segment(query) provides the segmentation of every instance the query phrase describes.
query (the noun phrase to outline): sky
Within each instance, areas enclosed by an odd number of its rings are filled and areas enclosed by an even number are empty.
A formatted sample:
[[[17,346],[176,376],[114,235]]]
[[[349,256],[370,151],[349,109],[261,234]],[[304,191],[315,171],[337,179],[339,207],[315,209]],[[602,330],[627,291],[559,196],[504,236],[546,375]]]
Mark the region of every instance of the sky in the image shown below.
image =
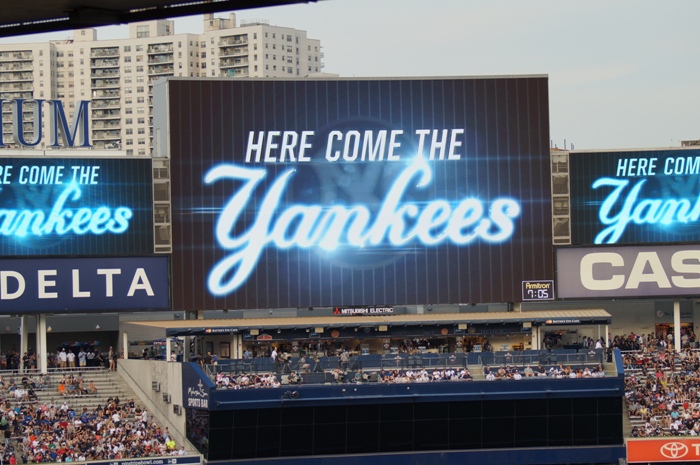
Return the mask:
[[[324,71],[345,77],[478,76],[536,74],[549,76],[550,133],[553,146],[570,149],[614,149],[678,147],[681,140],[700,140],[700,0],[655,1],[647,0],[432,0],[323,0],[315,3],[236,11],[238,21],[264,19],[274,25],[306,30],[309,38],[320,39],[324,54]],[[176,18],[175,33],[202,33],[202,17]],[[0,42],[28,42],[71,38],[70,30],[48,35],[14,37]],[[98,39],[127,38],[128,26],[98,28]],[[217,13],[217,17],[227,17],[227,13]]]

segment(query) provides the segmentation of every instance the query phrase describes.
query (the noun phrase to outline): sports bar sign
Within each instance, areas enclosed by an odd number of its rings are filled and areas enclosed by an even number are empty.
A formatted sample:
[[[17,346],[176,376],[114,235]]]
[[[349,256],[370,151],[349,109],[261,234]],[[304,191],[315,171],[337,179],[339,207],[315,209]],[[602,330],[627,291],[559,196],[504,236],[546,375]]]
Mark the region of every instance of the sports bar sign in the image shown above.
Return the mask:
[[[361,80],[168,80],[167,88],[170,139],[168,143],[172,172],[174,309],[282,308],[287,307],[476,302],[520,301],[522,280],[552,280],[547,77],[498,78]]]

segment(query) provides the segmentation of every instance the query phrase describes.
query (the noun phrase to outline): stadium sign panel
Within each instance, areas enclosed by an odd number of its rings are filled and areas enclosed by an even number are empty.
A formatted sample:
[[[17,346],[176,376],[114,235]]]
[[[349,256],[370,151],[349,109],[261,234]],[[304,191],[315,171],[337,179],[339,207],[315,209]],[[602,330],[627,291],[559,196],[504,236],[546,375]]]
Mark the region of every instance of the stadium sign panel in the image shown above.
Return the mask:
[[[647,439],[627,439],[626,443],[627,457],[627,463],[651,463],[672,462],[683,463],[700,461],[700,441],[692,438],[674,437],[669,438]]]
[[[14,99],[8,100],[0,99],[0,107],[5,102],[11,102],[13,138],[15,143],[24,147],[37,147],[43,140],[42,106],[46,103],[48,107],[47,116],[49,120],[49,146],[53,148],[64,147],[80,147],[87,148],[91,147],[89,139],[90,129],[89,114],[90,116],[89,106],[90,100],[78,101],[73,115],[72,124],[68,123],[63,104],[61,100],[30,99]],[[31,104],[33,112],[31,122],[25,118],[25,104]],[[25,123],[33,123],[31,140],[27,139],[25,132]],[[0,139],[0,148],[6,147],[1,137]]]
[[[540,77],[466,79],[262,81],[258,80],[191,81],[174,79],[167,82],[170,139],[168,143],[172,172],[174,304],[175,309],[214,308],[218,309],[393,304],[519,301],[523,279],[552,279],[547,78]]]
[[[604,298],[674,296],[700,296],[700,245],[668,245],[666,246],[632,246],[608,248],[560,248],[556,250],[557,264],[557,296],[561,298]]]
[[[116,158],[67,158],[38,157],[34,158],[0,158],[0,256],[75,255],[149,255],[153,253],[152,168],[150,159]]]
[[[578,245],[605,244],[626,244],[696,242],[700,240],[700,149],[673,149],[656,151],[582,152],[570,152],[570,170],[572,243]]]
[[[114,310],[169,310],[168,256],[159,257],[121,258],[42,258],[4,259],[0,261],[0,308],[5,312],[13,313],[72,312],[100,312]]]

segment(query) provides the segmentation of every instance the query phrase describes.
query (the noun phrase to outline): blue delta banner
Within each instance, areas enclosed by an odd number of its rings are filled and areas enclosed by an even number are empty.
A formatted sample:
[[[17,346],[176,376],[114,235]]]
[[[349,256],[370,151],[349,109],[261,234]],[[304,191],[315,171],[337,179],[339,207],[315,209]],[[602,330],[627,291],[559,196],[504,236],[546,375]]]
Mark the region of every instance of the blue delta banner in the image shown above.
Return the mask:
[[[152,164],[150,159],[116,158],[69,158],[37,157],[33,158],[0,158],[0,256],[96,255],[109,256],[149,255],[153,253]]]
[[[169,305],[168,256],[157,257],[85,258],[0,259],[0,309],[7,313],[79,312],[96,312],[120,310],[168,310]]]

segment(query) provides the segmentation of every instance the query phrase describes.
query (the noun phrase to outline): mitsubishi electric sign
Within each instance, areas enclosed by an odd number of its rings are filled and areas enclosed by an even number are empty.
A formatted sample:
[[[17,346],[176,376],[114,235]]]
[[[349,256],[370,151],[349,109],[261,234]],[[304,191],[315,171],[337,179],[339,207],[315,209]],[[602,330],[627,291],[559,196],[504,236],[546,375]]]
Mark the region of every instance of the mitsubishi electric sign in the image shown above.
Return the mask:
[[[381,80],[196,80],[168,80],[169,146],[172,172],[174,308],[179,309],[221,309],[398,304],[520,301],[522,281],[552,279],[551,223],[547,80],[544,76],[517,78]]]
[[[629,297],[634,298],[664,296],[700,296],[700,245],[687,245],[606,247],[588,248],[560,248],[556,250],[557,262],[557,296],[561,298],[614,298]]]
[[[572,243],[578,245],[605,244],[626,244],[696,242],[700,240],[700,149],[670,149],[669,150],[602,152],[570,152],[570,165]]]

